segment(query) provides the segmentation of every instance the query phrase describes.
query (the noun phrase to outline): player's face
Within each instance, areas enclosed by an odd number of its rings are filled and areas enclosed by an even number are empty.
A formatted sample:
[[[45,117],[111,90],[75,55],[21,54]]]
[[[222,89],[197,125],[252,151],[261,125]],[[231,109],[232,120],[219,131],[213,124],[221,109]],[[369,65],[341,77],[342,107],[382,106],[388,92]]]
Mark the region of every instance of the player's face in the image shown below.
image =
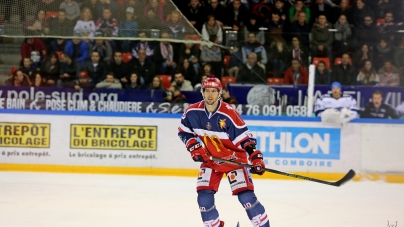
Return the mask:
[[[337,97],[336,98],[340,97],[341,93],[341,91],[338,87],[334,86],[332,89],[332,93],[333,97]]]
[[[204,98],[206,103],[210,105],[212,105],[216,102],[219,97],[219,93],[218,89],[214,88],[205,88],[203,92]]]
[[[381,105],[382,101],[382,96],[379,94],[374,94],[372,98],[373,103],[375,107],[379,107]]]

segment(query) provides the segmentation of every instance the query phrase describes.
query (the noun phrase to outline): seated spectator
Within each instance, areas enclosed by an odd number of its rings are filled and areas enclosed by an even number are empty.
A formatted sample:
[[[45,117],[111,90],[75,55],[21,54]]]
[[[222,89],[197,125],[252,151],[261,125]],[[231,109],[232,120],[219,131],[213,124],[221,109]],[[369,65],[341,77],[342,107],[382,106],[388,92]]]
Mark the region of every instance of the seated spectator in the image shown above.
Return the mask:
[[[57,87],[71,87],[73,82],[77,77],[78,64],[75,60],[71,58],[68,52],[65,52],[61,54],[60,67],[60,74],[59,79],[57,82]]]
[[[107,73],[106,78],[98,83],[97,83],[95,87],[97,88],[114,89],[122,89],[122,85],[119,81],[119,80],[115,78],[113,73],[111,72],[109,73]]]
[[[326,20],[332,24],[336,22],[336,19],[334,14],[335,12],[332,6],[325,4],[325,0],[315,0],[317,1],[313,4],[312,5],[310,9],[310,16],[311,14],[310,20],[310,24],[314,24],[315,22],[319,22],[318,20],[320,15],[326,15]]]
[[[301,12],[305,12],[307,16],[305,21],[306,23],[310,23],[310,8],[305,6],[303,0],[296,0],[294,5],[289,9],[289,19],[292,24],[298,20],[298,14]]]
[[[110,9],[110,12],[113,13],[118,13],[119,4],[116,4],[116,1],[110,0],[99,0],[98,9],[98,18],[102,18],[103,16],[104,9]]]
[[[49,25],[47,21],[45,20],[45,16],[46,12],[42,9],[37,12],[37,16],[34,18],[25,22],[23,25],[24,32],[26,35],[33,36],[41,36],[49,34]]]
[[[389,41],[389,42],[393,42],[395,41],[396,33],[398,29],[398,27],[396,23],[394,21],[393,13],[391,12],[386,12],[384,18],[384,22],[377,25],[378,26],[378,30],[380,34],[381,37]]]
[[[361,26],[363,21],[366,16],[368,16],[372,18],[375,18],[374,13],[371,7],[365,4],[365,0],[357,0],[353,12],[353,25],[356,27]]]
[[[20,68],[21,71],[25,74],[31,79],[34,75],[34,74],[36,71],[36,69],[32,67],[32,62],[31,58],[27,57],[23,59],[23,64]]]
[[[378,85],[379,83],[379,77],[376,72],[376,71],[373,67],[371,61],[367,60],[364,65],[359,72],[357,79],[359,85],[372,86]]]
[[[334,7],[333,9],[335,12],[336,19],[337,17],[338,19],[341,15],[345,15],[347,19],[347,21],[351,26],[353,23],[353,12],[350,6],[349,5],[349,0],[341,0],[340,3],[340,4],[338,7]]]
[[[126,17],[120,22],[119,27],[119,37],[137,37],[138,35],[138,24],[136,20],[135,19],[135,9],[132,7],[128,7],[125,13]],[[127,41],[128,43],[130,42],[128,41]],[[129,46],[126,47],[129,48]]]
[[[89,9],[92,16],[92,18],[98,19],[101,16],[98,13],[98,9],[99,5],[97,4],[99,3],[98,0],[86,0],[81,6],[81,11],[83,12],[85,8],[87,8]]]
[[[363,118],[385,118],[398,119],[399,117],[395,110],[389,105],[384,103],[383,102],[383,97],[382,92],[381,92],[377,90],[373,93],[372,97],[372,101],[366,104],[365,108],[361,110],[360,117]]]
[[[102,59],[100,53],[96,51],[92,51],[91,56],[91,60],[82,63],[81,70],[79,71],[84,71],[88,72],[89,75],[93,82],[94,83],[96,84],[100,82],[105,79],[106,76],[109,69],[108,70],[108,66]]]
[[[271,10],[272,12],[271,5],[273,4],[272,1],[270,3],[270,0],[262,0],[262,1],[254,5],[251,13],[257,16],[257,20],[262,21],[264,25],[265,24],[268,24],[271,20]]]
[[[379,72],[379,80],[380,80],[379,84],[380,86],[389,87],[395,87],[400,85],[400,77],[398,73],[397,72],[397,68],[396,68],[392,65],[390,61],[388,61],[388,60],[384,62],[383,68],[379,69],[378,74]]]
[[[364,17],[363,22],[361,25],[355,26],[355,30],[356,46],[357,49],[361,47],[364,44],[370,45],[369,46],[372,51],[372,47],[376,45],[379,39],[379,34],[377,30],[376,26],[373,21],[372,17],[368,15]]]
[[[189,80],[185,80],[184,76],[180,72],[176,72],[178,73],[175,73],[174,80],[171,85],[171,86],[175,86],[179,87],[181,91],[193,91],[193,88],[191,82]]]
[[[246,7],[242,4],[240,0],[234,0],[232,3],[227,6],[225,14],[225,20],[227,20],[223,23],[227,26],[232,27],[233,32],[234,31],[242,31],[243,26],[247,23],[247,21],[249,18],[249,12]]]
[[[201,78],[200,82],[195,85],[194,87],[194,91],[196,91],[200,92],[202,87],[203,82],[209,77],[206,75],[202,75]]]
[[[38,51],[40,54],[42,59],[45,59],[47,56],[47,51],[46,46],[42,41],[40,38],[26,38],[23,43],[21,47],[21,60],[20,65],[22,65],[22,60],[27,57],[30,58],[31,56],[32,51]]]
[[[66,12],[66,18],[71,21],[76,21],[80,15],[80,9],[79,5],[76,1],[72,0],[63,0],[65,1],[61,3],[59,8],[65,10]]]
[[[137,15],[139,14],[141,9],[144,9],[144,3],[143,1],[135,0],[126,0],[120,8],[117,17],[118,20],[124,20],[125,18],[125,14],[127,13],[127,9],[130,7],[134,9],[140,9],[135,13],[133,13],[133,20],[137,20],[143,15]]]
[[[319,61],[316,68],[315,75],[315,85],[330,85],[331,83],[331,77],[329,69],[326,68],[325,63],[324,61]]]
[[[207,63],[203,66],[202,71],[202,75],[206,75],[208,78],[212,78],[215,77],[215,76],[212,70],[212,66],[208,63]]]
[[[274,12],[273,12],[271,17],[272,19],[272,21],[268,23],[268,33],[270,34],[269,41],[271,43],[275,40],[283,39],[283,30],[285,25],[285,21],[281,19],[280,14],[276,11]]]
[[[206,23],[203,24],[202,29],[202,38],[205,40],[209,40],[209,38],[213,35],[215,35],[217,37],[218,41],[218,43],[222,43],[223,39],[223,34],[222,29],[219,23],[216,21],[214,16],[213,15],[209,15],[207,18],[207,19]]]
[[[229,104],[238,105],[238,102],[234,96],[231,96],[227,87],[223,87],[222,92],[222,96],[221,96],[223,101]]]
[[[277,40],[272,43],[270,53],[271,53],[269,57],[272,63],[271,67],[274,72],[274,76],[277,77],[281,77],[283,73],[287,67],[287,63],[290,58],[289,58],[286,45],[283,41],[284,40]]]
[[[72,83],[73,88],[77,91],[80,91],[85,90],[89,91],[93,90],[94,86],[92,79],[91,79],[86,71],[81,71],[79,74],[79,78]]]
[[[394,46],[384,38],[381,38],[378,44],[374,50],[374,57],[373,61],[376,69],[382,67],[384,62],[388,60],[389,61],[393,60],[394,48]]]
[[[256,37],[256,38],[261,44],[265,44],[265,36],[264,31],[259,30],[262,28],[264,28],[264,23],[258,19],[258,16],[254,14],[251,14],[251,15],[245,26],[243,31],[244,35],[244,40],[247,40],[248,38],[248,34],[250,33],[254,33]],[[282,27],[280,23],[279,25],[279,29],[281,30],[279,33],[281,34],[282,33]]]
[[[65,52],[69,53],[69,57],[70,55],[76,61],[80,63],[87,61],[89,57],[89,48],[88,43],[80,39],[73,39],[68,41],[67,42],[65,48]]]
[[[321,14],[318,18],[318,23],[314,24],[312,29],[311,32],[311,45],[312,43],[311,52],[311,56],[313,57],[317,57],[318,55],[318,51],[324,52],[327,58],[328,57],[331,61],[332,57],[332,50],[333,36],[332,32],[329,31],[330,26],[327,22],[326,16],[322,15]]]
[[[137,90],[145,88],[141,85],[140,79],[136,73],[132,73],[129,78],[129,81],[125,86],[124,85],[125,89]]]
[[[183,14],[193,26],[196,29],[200,32],[201,32],[203,24],[205,21],[207,17],[207,15],[205,7],[201,4],[200,4],[199,0],[189,0],[190,3],[186,6],[185,5],[182,11]]]
[[[42,64],[42,60],[39,52],[37,51],[32,51],[31,54],[31,58],[30,56],[31,62],[31,68],[35,71],[39,71]]]
[[[173,75],[177,66],[177,64],[175,61],[176,54],[175,46],[170,43],[171,42],[165,41],[160,41],[158,45],[156,47],[154,57],[154,61],[156,64],[157,70],[156,70],[159,74],[163,75],[170,74],[168,75]],[[163,39],[168,39],[170,38],[168,33],[164,31],[161,35],[162,40]]]
[[[356,70],[355,67],[350,65],[350,56],[347,54],[343,54],[341,60],[341,64],[337,65],[332,68],[332,81],[338,81],[343,85],[355,85],[357,80],[357,75],[358,75]]]
[[[288,68],[285,73],[284,78],[284,84],[288,84],[299,85],[304,84],[302,85],[307,85],[308,83],[308,73],[307,69],[303,66],[301,64],[299,60],[297,59],[292,59],[291,63],[291,67]]]
[[[289,7],[285,5],[285,1],[283,0],[275,0],[274,8],[273,8],[272,12],[277,12],[280,16],[283,21],[285,21],[289,20]]]
[[[252,52],[248,54],[247,58],[247,62],[244,64],[242,66],[239,70],[237,80],[238,83],[246,83],[265,84],[266,82],[267,77],[262,67],[260,67],[257,63],[257,54],[254,52]]]
[[[402,36],[400,40],[399,45],[398,44],[397,48],[394,53],[394,65],[395,65],[400,68],[403,68],[404,66],[404,36]]]
[[[179,86],[171,85],[171,87],[169,89],[170,93],[171,91],[172,97],[170,101],[168,98],[167,102],[168,101],[171,103],[188,103],[188,101],[185,95],[181,93],[181,90]]]
[[[352,33],[350,25],[348,23],[345,15],[341,15],[338,19],[338,20],[334,25],[334,29],[336,29],[335,33],[334,31],[333,49],[337,52],[337,56],[341,56],[343,53],[347,53],[350,49],[352,36]]]
[[[354,66],[357,68],[361,68],[363,67],[365,62],[368,61],[372,61],[373,59],[373,52],[369,50],[369,46],[367,44],[363,44],[361,49],[355,52],[353,60]]]
[[[146,58],[146,50],[142,49],[141,48],[138,52],[138,59],[134,58],[132,61],[133,68],[131,69],[135,72],[136,72],[139,77],[142,78],[146,85],[150,84],[153,78],[156,74],[156,71],[154,63]]]
[[[117,37],[119,33],[119,25],[118,21],[114,18],[113,19],[111,9],[107,8],[103,9],[102,17],[97,21],[95,34],[96,36],[109,37]]]
[[[164,8],[160,5],[158,0],[150,0],[148,5],[145,6],[143,10],[143,13],[145,17],[147,17],[151,9],[153,11],[156,16],[156,21],[157,19],[159,24],[163,24],[165,21],[165,19]]]
[[[49,35],[56,36],[72,36],[73,34],[72,29],[73,25],[72,21],[67,19],[66,16],[66,11],[63,9],[59,9],[58,16],[57,18],[50,18],[49,21],[49,31],[50,29]]]
[[[47,84],[51,86],[56,86],[56,83],[60,75],[60,66],[59,62],[58,57],[55,53],[51,53],[49,57],[50,58],[45,59],[41,67],[41,73]]]
[[[95,36],[96,27],[94,22],[92,12],[90,8],[85,7],[81,9],[83,10],[82,11],[81,15],[80,20],[77,21],[76,24],[74,28],[74,35],[76,36],[83,37],[87,37],[91,38]]]
[[[194,69],[190,64],[189,60],[185,58],[184,60],[183,58],[182,64],[178,67],[177,72],[181,72],[184,76],[185,80],[189,80],[190,81],[192,85],[194,85],[199,82],[199,78],[197,73],[196,73]]]
[[[92,44],[92,51],[96,51],[101,54],[100,55],[100,56],[106,64],[109,64],[111,62],[112,56],[112,49],[110,44],[108,40],[99,39],[95,39]]]
[[[398,22],[404,22],[404,0],[401,0],[399,5],[397,7],[396,6],[394,11],[395,11],[394,15],[395,15],[397,23]]]
[[[290,61],[294,58],[300,59],[299,60],[303,66],[308,67],[309,63],[309,52],[305,45],[301,45],[301,44],[299,36],[293,36],[292,39],[292,45],[289,51],[288,52],[288,60],[285,62],[292,62]]]
[[[142,38],[147,38],[146,33],[141,31],[140,30],[139,35],[140,41],[136,41],[132,49],[132,57],[138,59],[138,51],[142,49],[143,50],[145,50],[146,56],[149,61],[154,61],[154,51],[155,47],[153,43],[154,42],[150,42]]]
[[[117,52],[114,53],[114,56],[112,61],[109,67],[109,71],[114,73],[115,77],[120,80],[121,83],[124,87],[128,82],[130,80],[128,80],[130,73],[129,64],[122,61],[122,52],[117,51]]]
[[[385,0],[379,0],[377,3],[377,15],[375,15],[379,18],[381,18],[385,17],[386,13],[391,12],[394,10],[395,10],[396,5],[394,4],[398,2],[399,1]]]
[[[199,62],[200,50],[199,50],[197,45],[190,43],[185,43],[180,46],[179,53],[179,62],[184,62],[185,59],[187,59],[189,64],[191,65],[194,70],[195,74],[198,74],[199,72],[200,67]]]
[[[311,27],[306,21],[306,14],[305,12],[300,12],[298,15],[298,17],[297,21],[291,24],[289,31],[291,36],[299,36],[301,41],[301,44],[307,48],[311,47],[310,46],[309,35],[311,31]]]
[[[226,9],[223,5],[219,3],[219,0],[210,0],[210,4],[206,7],[207,13],[205,14],[209,15],[213,15],[221,27],[223,27],[224,23],[224,22],[226,19],[225,17]]]
[[[154,28],[157,29],[162,27],[163,23],[161,23],[161,22],[156,15],[156,13],[154,9],[153,8],[149,8],[146,16],[143,16],[138,19],[140,26],[145,25],[150,28]]]
[[[213,45],[212,47],[204,46],[202,46],[201,57],[200,55],[201,64],[203,65],[207,63],[209,63],[212,67],[215,76],[220,79],[222,75],[222,55],[220,47]],[[217,42],[217,37],[213,35],[210,39],[211,42]]]
[[[21,70],[16,70],[18,71],[14,72],[13,76],[8,79],[9,80],[4,83],[8,86],[13,86],[18,87],[22,86],[26,87],[31,85],[30,82],[28,75],[24,74]]]
[[[36,72],[34,75],[33,80],[31,82],[31,86],[36,87],[45,87],[49,84],[46,83],[46,79],[42,76],[40,72]]]
[[[162,82],[161,78],[159,76],[155,76],[152,81],[152,82],[149,87],[149,90],[165,90],[165,89]]]
[[[170,33],[169,33],[172,38],[177,39],[183,39],[184,37],[185,30],[185,26],[180,17],[181,16],[179,12],[178,11],[174,11],[172,12],[171,13],[171,18],[167,21],[165,23],[166,27],[169,29]]]
[[[244,63],[247,62],[247,55],[252,52],[256,53],[257,57],[257,64],[265,70],[265,66],[268,62],[268,57],[265,48],[259,42],[256,38],[255,34],[253,33],[249,33],[248,35],[248,39],[241,49]]]
[[[241,68],[243,64],[243,60],[242,53],[240,49],[238,44],[237,43],[231,47],[233,47],[234,48],[230,49],[230,58],[228,66],[228,75],[236,77],[238,77],[238,72],[240,68]]]

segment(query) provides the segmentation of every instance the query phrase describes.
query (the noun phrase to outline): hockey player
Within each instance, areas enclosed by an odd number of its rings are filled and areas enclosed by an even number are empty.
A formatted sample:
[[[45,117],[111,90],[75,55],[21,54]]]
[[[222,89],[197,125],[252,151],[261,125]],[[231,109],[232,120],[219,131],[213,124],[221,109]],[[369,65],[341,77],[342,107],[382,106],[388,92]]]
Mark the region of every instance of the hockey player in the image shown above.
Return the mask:
[[[333,82],[331,86],[332,91],[331,95],[327,94],[322,96],[317,99],[316,104],[314,111],[317,117],[321,117],[323,122],[340,123],[346,123],[354,119],[358,116],[358,110],[357,106],[356,101],[352,96],[348,95],[343,95],[341,92],[341,84],[338,82]]]
[[[231,105],[221,101],[222,86],[220,81],[216,78],[208,78],[203,82],[201,92],[204,100],[190,105],[183,115],[179,129],[178,135],[184,143],[192,158],[196,162],[202,162],[197,180],[197,185],[198,203],[203,221],[205,227],[224,227],[224,222],[219,219],[219,214],[215,206],[214,199],[214,195],[218,190],[223,174],[227,175],[233,195],[237,195],[240,202],[246,210],[248,216],[254,227],[269,227],[269,220],[263,206],[257,199],[254,193],[254,187],[249,169],[224,163],[216,162],[209,160],[210,156],[246,163],[251,162],[254,167],[250,172],[262,175],[265,167],[262,153],[256,149],[256,140],[239,114],[235,111]]]
[[[372,95],[372,101],[366,104],[365,108],[362,110],[360,118],[387,118],[398,119],[399,117],[395,110],[389,105],[384,103],[383,102],[383,97],[381,91],[376,90]]]

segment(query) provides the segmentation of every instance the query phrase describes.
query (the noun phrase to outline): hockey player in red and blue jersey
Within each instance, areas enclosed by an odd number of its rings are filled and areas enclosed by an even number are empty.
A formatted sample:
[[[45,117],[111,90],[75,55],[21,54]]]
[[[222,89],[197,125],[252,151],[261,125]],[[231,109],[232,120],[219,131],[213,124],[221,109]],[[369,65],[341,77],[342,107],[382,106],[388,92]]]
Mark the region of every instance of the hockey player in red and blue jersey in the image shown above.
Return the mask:
[[[224,163],[216,162],[210,160],[210,156],[246,163],[251,162],[254,167],[251,172],[262,175],[265,167],[262,153],[256,149],[256,140],[239,114],[230,104],[220,101],[222,90],[222,86],[220,80],[213,78],[208,78],[203,82],[201,92],[204,100],[190,105],[183,115],[179,129],[179,136],[186,146],[193,160],[197,162],[202,162],[197,180],[198,205],[199,205],[202,218],[205,227],[224,227],[224,222],[219,219],[219,214],[214,203],[214,195],[218,190],[223,174],[227,175],[233,195],[237,195],[240,202],[246,210],[248,216],[254,227],[269,227],[269,220],[264,208],[257,199],[254,192],[254,187],[249,169]]]

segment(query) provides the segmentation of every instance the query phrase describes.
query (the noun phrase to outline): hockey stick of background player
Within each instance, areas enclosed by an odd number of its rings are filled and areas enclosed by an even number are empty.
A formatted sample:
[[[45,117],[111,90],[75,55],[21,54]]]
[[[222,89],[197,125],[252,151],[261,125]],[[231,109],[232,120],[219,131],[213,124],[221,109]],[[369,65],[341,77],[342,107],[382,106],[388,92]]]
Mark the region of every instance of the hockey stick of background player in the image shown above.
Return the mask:
[[[345,176],[338,181],[334,182],[330,182],[317,179],[299,175],[295,174],[288,173],[276,170],[265,168],[264,167],[264,171],[273,173],[283,175],[290,177],[311,181],[319,183],[338,187],[346,183],[352,179],[356,174],[354,170],[351,169]],[[210,155],[210,159],[214,161],[227,163],[230,164],[241,166],[249,168],[253,168],[253,165],[241,163],[223,159],[218,158],[211,156]]]

